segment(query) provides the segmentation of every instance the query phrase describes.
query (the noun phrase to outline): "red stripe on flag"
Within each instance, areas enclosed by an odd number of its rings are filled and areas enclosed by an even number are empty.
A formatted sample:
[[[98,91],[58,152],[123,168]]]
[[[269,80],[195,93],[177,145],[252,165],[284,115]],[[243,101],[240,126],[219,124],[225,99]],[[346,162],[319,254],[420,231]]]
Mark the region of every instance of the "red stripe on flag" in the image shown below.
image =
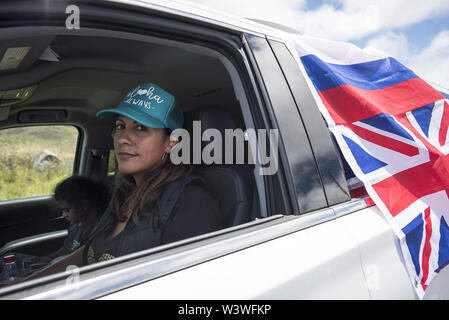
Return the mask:
[[[417,200],[422,197],[445,189],[449,191],[448,183],[443,180],[443,176],[437,171],[435,171],[435,166],[438,166],[435,161],[430,161],[425,163],[398,173],[377,183],[372,185],[374,190],[382,200],[385,205],[393,217],[397,215]]]
[[[368,195],[367,194],[367,192],[365,186],[363,186],[350,190],[351,199],[352,198],[357,198]]]
[[[373,199],[369,197],[364,199],[365,204],[367,207],[372,206],[376,205],[375,204],[373,200],[371,200]]]
[[[444,146],[446,142],[447,133],[449,126],[449,106],[444,100],[443,110],[443,114],[440,127],[439,134],[439,140],[440,146]]]
[[[423,276],[422,277],[421,284],[424,290],[425,290],[427,286],[425,284],[428,278],[429,272],[429,262],[431,251],[432,250],[430,242],[430,238],[432,234],[432,225],[430,217],[430,207],[429,207],[424,211],[425,217],[425,231],[426,233],[424,245],[422,257],[422,272]]]
[[[356,121],[363,120],[382,113],[387,113],[393,116],[404,113],[419,107],[435,102],[444,98],[441,94],[423,80],[419,78],[413,78],[385,88],[376,90],[367,90],[361,89],[348,85],[344,85],[330,89],[318,92],[322,101],[336,124],[352,123]]]
[[[353,132],[362,138],[366,140],[397,152],[404,154],[408,156],[414,156],[420,153],[419,152],[418,148],[408,144],[371,131],[359,126],[352,125],[348,126]]]

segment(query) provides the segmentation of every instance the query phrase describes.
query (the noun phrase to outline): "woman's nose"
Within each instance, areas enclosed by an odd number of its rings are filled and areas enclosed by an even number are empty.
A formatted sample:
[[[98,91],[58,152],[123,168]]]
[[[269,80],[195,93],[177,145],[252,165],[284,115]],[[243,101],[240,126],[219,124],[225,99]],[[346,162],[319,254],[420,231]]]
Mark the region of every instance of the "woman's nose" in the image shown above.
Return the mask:
[[[113,135],[115,141],[119,144],[122,144],[131,143],[132,139],[131,130],[129,130],[126,128],[114,133],[114,137]]]

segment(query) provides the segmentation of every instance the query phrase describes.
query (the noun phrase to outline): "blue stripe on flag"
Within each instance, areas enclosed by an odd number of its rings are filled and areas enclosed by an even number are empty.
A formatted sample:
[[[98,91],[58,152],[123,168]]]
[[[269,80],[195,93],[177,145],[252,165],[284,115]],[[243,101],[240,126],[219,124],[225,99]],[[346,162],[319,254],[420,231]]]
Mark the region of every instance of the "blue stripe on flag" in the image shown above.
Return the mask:
[[[429,136],[429,131],[430,123],[434,106],[434,103],[421,107],[412,111],[412,114],[415,119],[423,132],[428,138]]]
[[[343,85],[350,85],[360,89],[371,90],[381,89],[414,78],[419,78],[416,74],[396,60],[390,57],[383,59],[362,63],[350,65],[341,65],[326,63],[314,55],[307,55],[300,58],[303,64],[316,89],[322,91]]]
[[[357,163],[360,168],[364,174],[366,174],[376,170],[383,167],[387,165],[387,164],[377,159],[369,154],[362,148],[356,143],[352,140],[344,136],[343,136]]]
[[[443,216],[441,217],[440,228],[440,234],[439,251],[438,264],[440,269],[444,267],[449,261],[449,228]]]
[[[368,124],[372,126],[380,129],[400,136],[410,140],[414,142],[414,140],[410,134],[401,127],[398,123],[393,120],[393,117],[387,114],[379,114],[379,115],[363,120],[359,121]]]
[[[415,269],[417,275],[421,274],[420,273],[420,267],[419,256],[423,233],[423,226],[424,222],[421,214],[420,214],[406,226],[402,230],[406,236],[406,243],[410,253]]]

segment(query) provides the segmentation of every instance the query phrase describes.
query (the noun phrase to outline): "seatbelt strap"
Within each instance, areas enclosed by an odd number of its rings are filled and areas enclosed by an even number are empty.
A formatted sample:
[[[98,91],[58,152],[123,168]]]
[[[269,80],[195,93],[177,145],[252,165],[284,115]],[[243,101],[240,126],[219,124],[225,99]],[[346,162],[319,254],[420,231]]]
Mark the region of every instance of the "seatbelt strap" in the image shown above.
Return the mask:
[[[106,150],[104,149],[92,148],[90,151],[90,155],[89,159],[88,170],[89,175],[93,177],[97,176],[98,178],[102,178],[106,176],[107,167],[106,154]]]

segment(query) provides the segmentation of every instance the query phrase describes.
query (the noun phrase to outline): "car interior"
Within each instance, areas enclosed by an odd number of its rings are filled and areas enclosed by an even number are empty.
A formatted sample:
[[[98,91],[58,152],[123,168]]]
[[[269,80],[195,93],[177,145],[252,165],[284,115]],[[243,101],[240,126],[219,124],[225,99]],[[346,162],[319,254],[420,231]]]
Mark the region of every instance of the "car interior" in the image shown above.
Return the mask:
[[[101,177],[113,184],[113,177],[108,176],[108,158],[113,148],[111,134],[112,122],[98,119],[95,115],[99,110],[117,106],[128,91],[145,82],[155,83],[176,97],[184,113],[186,130],[191,130],[193,121],[198,120],[202,121],[202,131],[208,128],[215,128],[222,132],[226,129],[246,129],[254,126],[246,97],[235,68],[222,53],[199,45],[160,37],[112,32],[90,32],[85,29],[85,35],[72,35],[64,28],[35,28],[33,32],[28,31],[21,34],[0,32],[0,130],[41,125],[74,125],[79,131],[73,174]],[[63,233],[56,237],[42,237],[66,229],[69,224],[52,207],[51,194],[42,196],[19,199],[0,199],[0,251],[2,255],[12,250],[39,255],[47,255],[62,245]],[[206,181],[212,191],[217,195],[225,222],[224,228],[238,225],[268,215],[258,201],[264,192],[263,180],[255,174],[255,164],[214,164],[210,165],[198,164],[194,168]]]

